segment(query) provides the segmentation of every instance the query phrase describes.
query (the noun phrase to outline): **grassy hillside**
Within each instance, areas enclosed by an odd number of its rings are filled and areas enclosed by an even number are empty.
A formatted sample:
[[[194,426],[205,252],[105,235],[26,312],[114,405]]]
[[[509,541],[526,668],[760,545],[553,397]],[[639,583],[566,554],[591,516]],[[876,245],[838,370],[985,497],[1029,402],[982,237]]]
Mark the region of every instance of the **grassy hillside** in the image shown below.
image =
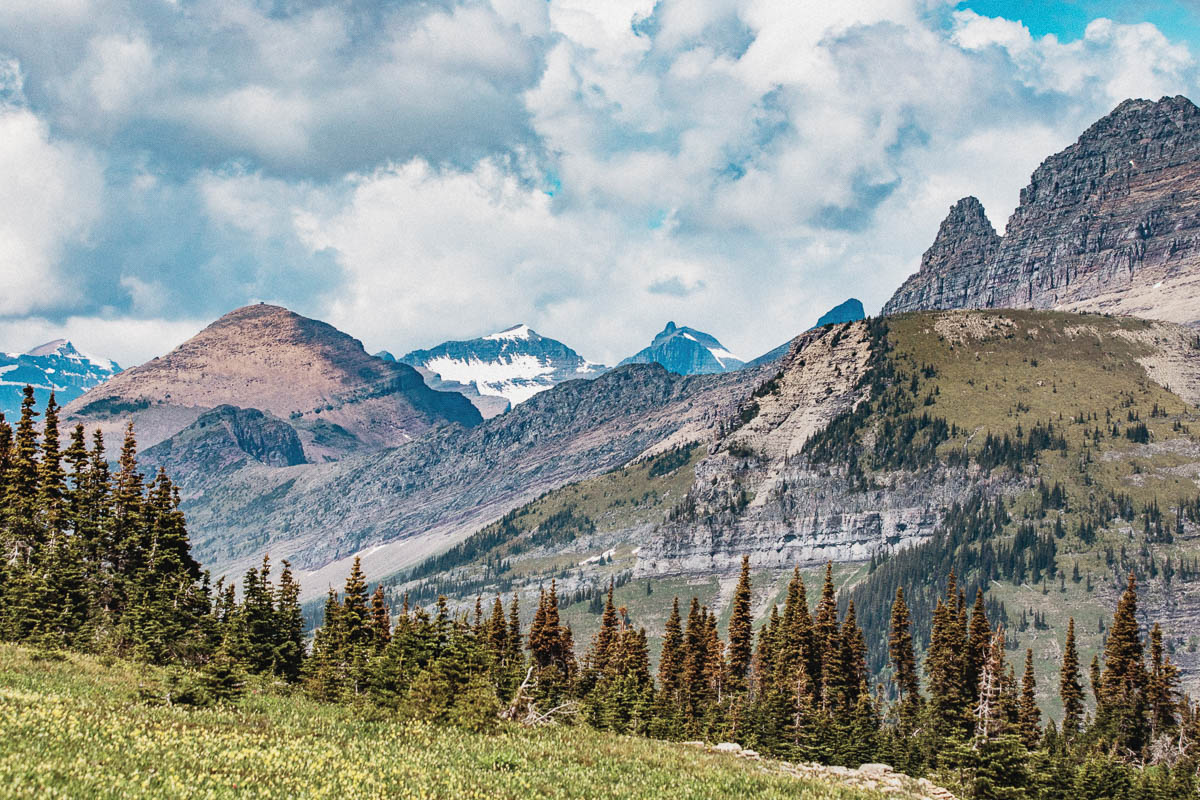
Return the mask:
[[[138,697],[159,693],[162,674],[127,662],[104,663],[79,655],[47,658],[20,647],[0,645],[0,796],[15,798],[487,798],[698,798],[744,797],[816,800],[867,800],[881,795],[786,775],[769,762],[752,762],[691,747],[598,733],[587,728],[503,729],[494,734],[473,734],[431,727],[345,706],[318,704],[299,694],[283,695],[262,687],[250,692],[237,706],[197,709],[150,704]]]

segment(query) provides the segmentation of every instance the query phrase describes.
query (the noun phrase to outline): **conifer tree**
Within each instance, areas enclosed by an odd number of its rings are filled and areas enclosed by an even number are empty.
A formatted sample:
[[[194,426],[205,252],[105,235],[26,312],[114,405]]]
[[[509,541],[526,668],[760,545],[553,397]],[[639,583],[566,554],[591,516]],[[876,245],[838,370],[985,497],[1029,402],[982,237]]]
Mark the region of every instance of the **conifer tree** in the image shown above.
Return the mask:
[[[1060,674],[1060,694],[1063,710],[1062,729],[1063,735],[1069,738],[1078,732],[1082,722],[1084,710],[1084,699],[1083,690],[1080,680],[1080,670],[1075,633],[1075,623],[1073,617],[1069,620]]]
[[[920,703],[919,683],[911,629],[911,618],[902,587],[897,587],[895,599],[892,609],[889,643],[889,657],[892,669],[892,681],[902,705]]]
[[[1004,655],[1005,639],[1003,625],[998,625],[989,642],[988,657],[981,672],[977,698],[974,714],[974,734],[977,742],[993,739],[1006,733],[1010,724],[1004,707],[1005,659]]]
[[[371,598],[371,622],[374,633],[374,638],[377,648],[383,648],[391,638],[391,615],[382,584],[378,584]]]
[[[665,626],[659,663],[658,683],[661,690],[672,704],[678,700],[681,686],[684,658],[682,624],[680,614],[678,597],[675,597],[670,615]]]
[[[1151,662],[1147,685],[1147,703],[1149,707],[1150,737],[1152,741],[1160,735],[1174,730],[1177,726],[1176,712],[1179,706],[1179,699],[1177,693],[1179,681],[1178,670],[1164,652],[1161,626],[1156,622],[1151,630],[1150,641]]]
[[[987,618],[982,588],[978,588],[976,594],[968,631],[967,644],[967,660],[964,668],[965,676],[965,685],[972,699],[978,691],[979,678],[988,655],[992,633],[990,624]]]
[[[840,642],[835,591],[832,576],[832,562],[827,562],[821,596],[818,602],[813,622],[814,649],[821,667],[814,675],[818,697],[824,697],[826,685],[835,690],[838,679],[838,657],[840,649]]]
[[[750,570],[749,556],[745,555],[742,560],[741,573],[734,593],[729,625],[729,670],[731,687],[744,689],[753,651],[753,643]]]
[[[1138,751],[1145,742],[1147,731],[1145,689],[1147,678],[1143,657],[1143,648],[1136,616],[1137,608],[1136,577],[1130,572],[1126,590],[1120,599],[1110,627],[1104,651],[1104,659],[1098,694],[1097,723],[1106,736],[1122,748]]]
[[[300,586],[295,580],[288,560],[283,560],[280,578],[275,598],[274,626],[276,634],[274,638],[276,643],[274,658],[277,674],[289,681],[296,681],[301,674],[305,654],[304,641],[304,618],[299,600]]]
[[[1037,747],[1041,737],[1041,715],[1036,698],[1036,680],[1034,672],[1032,649],[1027,649],[1025,659],[1018,713],[1019,723],[1019,735],[1026,747],[1032,750]]]
[[[868,692],[867,684],[868,674],[866,642],[862,631],[858,625],[854,603],[850,600],[842,625],[840,637],[840,651],[837,707],[844,713],[854,713],[861,695]]]
[[[945,738],[961,738],[966,734],[967,713],[971,701],[964,685],[963,655],[965,648],[965,634],[959,612],[959,604],[954,575],[951,571],[945,601],[939,599],[934,611],[929,647],[925,666],[928,677],[930,704],[934,728],[938,735]]]

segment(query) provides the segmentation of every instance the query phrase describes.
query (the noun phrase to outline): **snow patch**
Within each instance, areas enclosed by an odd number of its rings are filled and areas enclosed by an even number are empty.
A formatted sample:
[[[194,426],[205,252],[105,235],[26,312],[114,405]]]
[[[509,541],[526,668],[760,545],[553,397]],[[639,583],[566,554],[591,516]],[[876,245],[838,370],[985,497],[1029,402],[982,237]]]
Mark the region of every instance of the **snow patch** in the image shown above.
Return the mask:
[[[510,401],[514,406],[553,386],[553,382],[547,377],[556,370],[553,366],[533,355],[504,355],[500,361],[488,362],[475,358],[464,360],[441,356],[431,360],[425,365],[427,369],[439,375],[442,380],[475,385],[480,394],[502,397]]]
[[[481,338],[488,340],[527,340],[532,338],[535,334],[526,324],[519,324],[503,331],[494,333]]]
[[[740,362],[743,361],[730,352],[722,348],[715,348],[709,347],[708,350],[724,369],[726,366],[726,361],[736,361]]]
[[[599,555],[591,557],[579,562],[579,566],[582,566],[599,563],[604,560],[612,558],[615,554],[615,548],[610,548]]]

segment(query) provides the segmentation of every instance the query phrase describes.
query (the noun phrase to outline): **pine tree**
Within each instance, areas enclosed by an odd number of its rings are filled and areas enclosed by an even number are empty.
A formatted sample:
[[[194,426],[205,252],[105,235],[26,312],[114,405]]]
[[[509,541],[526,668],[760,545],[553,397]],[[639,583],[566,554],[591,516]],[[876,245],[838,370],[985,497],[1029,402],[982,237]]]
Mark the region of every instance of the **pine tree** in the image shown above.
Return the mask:
[[[1041,737],[1041,715],[1036,698],[1036,680],[1034,672],[1032,649],[1027,649],[1025,659],[1018,713],[1020,738],[1027,748],[1032,750],[1037,747]]]
[[[838,707],[844,713],[851,714],[858,705],[861,695],[869,693],[867,686],[868,675],[866,642],[862,630],[858,626],[854,603],[850,600],[842,625],[840,639],[840,676],[838,682],[840,689]]]
[[[965,633],[961,621],[954,575],[951,571],[945,601],[939,599],[934,611],[930,641],[925,667],[929,680],[928,684],[934,728],[938,735],[945,738],[961,738],[966,734],[967,713],[971,700],[964,686],[963,655],[965,651]]]
[[[990,624],[987,618],[982,588],[978,588],[970,620],[967,641],[967,661],[964,668],[965,676],[965,686],[973,698],[978,691],[979,678],[988,655],[992,633]]]
[[[1079,732],[1084,711],[1084,699],[1083,690],[1080,680],[1080,670],[1075,633],[1075,623],[1072,616],[1069,621],[1060,674],[1060,696],[1063,708],[1062,733],[1069,738]]]
[[[836,685],[838,680],[839,630],[835,592],[832,576],[832,562],[827,562],[821,596],[818,602],[813,623],[814,648],[819,660],[820,668],[814,675],[818,697],[824,697],[826,685],[836,691]]]
[[[1104,660],[1098,695],[1097,723],[1104,734],[1122,748],[1137,752],[1145,744],[1147,731],[1145,687],[1147,678],[1143,657],[1143,649],[1136,617],[1137,605],[1136,577],[1130,573],[1127,587],[1118,604],[1109,632],[1104,651]]]
[[[919,681],[911,629],[911,618],[902,587],[897,587],[895,598],[892,609],[889,643],[889,657],[892,669],[892,681],[902,705],[912,705],[920,702]]]
[[[298,679],[302,671],[305,653],[304,642],[304,619],[299,599],[301,586],[295,580],[288,560],[283,560],[279,584],[276,592],[274,613],[275,649],[273,660],[278,674],[288,681],[294,681]]]
[[[371,602],[371,624],[374,631],[374,640],[378,649],[384,647],[391,638],[391,615],[382,584],[379,584],[372,595]]]
[[[670,615],[665,626],[659,662],[658,683],[661,690],[671,704],[678,702],[682,680],[684,658],[682,624],[680,614],[678,597],[675,597]]]
[[[729,670],[731,686],[738,689],[744,688],[752,656],[753,646],[750,569],[749,556],[745,555],[742,560],[741,573],[734,593],[729,625]]]
[[[1164,653],[1162,631],[1159,624],[1155,622],[1150,636],[1151,665],[1147,686],[1147,700],[1150,724],[1151,741],[1162,734],[1172,732],[1177,726],[1176,710],[1179,706],[1179,699],[1177,693],[1179,681],[1178,670]]]

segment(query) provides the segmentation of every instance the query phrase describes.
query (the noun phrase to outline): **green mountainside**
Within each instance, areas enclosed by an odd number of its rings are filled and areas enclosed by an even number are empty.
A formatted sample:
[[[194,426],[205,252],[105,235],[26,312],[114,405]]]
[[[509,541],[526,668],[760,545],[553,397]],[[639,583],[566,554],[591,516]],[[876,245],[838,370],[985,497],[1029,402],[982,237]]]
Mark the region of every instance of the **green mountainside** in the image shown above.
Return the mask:
[[[556,578],[565,615],[581,640],[595,632],[608,580],[616,582],[616,601],[657,640],[674,597],[697,597],[725,619],[740,557],[749,553],[755,580],[754,610],[760,624],[781,596],[793,564],[800,567],[810,587],[826,559],[833,561],[842,605],[853,598],[870,646],[870,667],[884,678],[887,614],[898,583],[915,594],[917,641],[928,637],[931,610],[951,567],[969,596],[982,587],[992,617],[1006,624],[1010,651],[1033,647],[1043,706],[1058,714],[1050,672],[1057,669],[1067,619],[1075,617],[1085,664],[1105,640],[1103,627],[1130,570],[1140,578],[1145,618],[1163,621],[1167,646],[1192,691],[1200,685],[1200,641],[1191,621],[1200,616],[1200,420],[1195,404],[1200,376],[1200,340],[1188,328],[1133,319],[1041,311],[918,312],[814,332],[798,339],[778,375],[758,386],[711,439],[677,451],[675,471],[662,474],[666,455],[554,491],[482,530],[457,548],[389,581],[389,592],[428,603],[441,592],[469,607],[477,594],[529,595]],[[829,412],[830,398],[845,398],[840,417]],[[826,417],[804,423],[819,409]]]

